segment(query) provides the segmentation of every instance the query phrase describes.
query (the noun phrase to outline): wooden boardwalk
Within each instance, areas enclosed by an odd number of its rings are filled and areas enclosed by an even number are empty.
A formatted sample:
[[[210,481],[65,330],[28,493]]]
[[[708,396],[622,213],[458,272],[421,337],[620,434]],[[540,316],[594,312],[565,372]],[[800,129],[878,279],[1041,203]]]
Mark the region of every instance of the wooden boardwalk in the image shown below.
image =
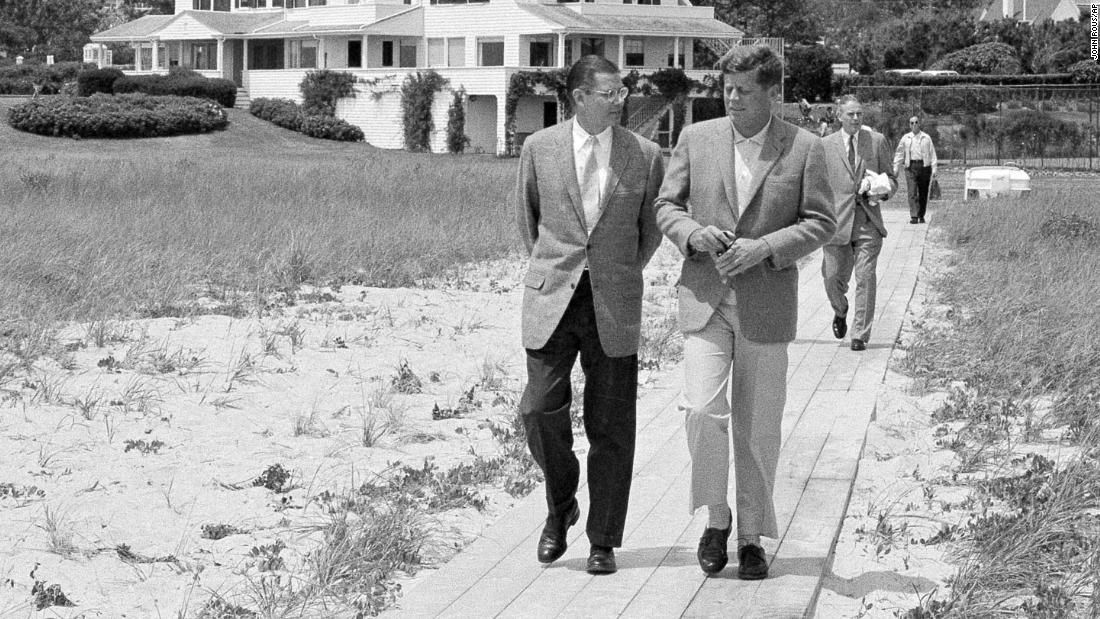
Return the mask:
[[[547,567],[535,562],[535,549],[546,514],[543,489],[537,489],[486,530],[484,535],[435,572],[425,572],[387,616],[424,617],[810,617],[844,517],[868,427],[874,415],[877,390],[882,380],[916,282],[927,227],[908,225],[907,212],[884,212],[889,232],[878,263],[879,284],[874,329],[866,351],[855,353],[831,335],[832,311],[825,296],[820,274],[820,251],[801,272],[798,339],[790,346],[787,400],[775,497],[781,539],[763,541],[772,565],[768,580],[744,581],[736,579],[736,555],[718,577],[706,578],[696,563],[695,550],[705,523],[705,509],[691,518],[687,510],[690,467],[681,413],[677,409],[681,371],[667,372],[639,403],[635,472],[623,547],[615,551],[619,570],[615,575],[589,576],[584,570],[588,547],[583,525],[588,501],[582,468],[581,521],[569,530],[569,548],[565,556]]]

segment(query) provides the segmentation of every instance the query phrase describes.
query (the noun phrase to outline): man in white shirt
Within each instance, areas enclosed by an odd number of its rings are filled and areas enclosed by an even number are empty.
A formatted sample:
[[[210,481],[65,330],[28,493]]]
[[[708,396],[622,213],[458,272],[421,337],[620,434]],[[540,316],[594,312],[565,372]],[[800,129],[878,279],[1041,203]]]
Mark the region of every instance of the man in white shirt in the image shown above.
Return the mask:
[[[911,224],[925,223],[925,216],[931,179],[936,175],[938,161],[931,137],[922,131],[920,117],[914,116],[909,119],[910,132],[903,135],[894,154],[893,163],[895,176],[900,175],[900,171],[904,167],[906,175]]]
[[[583,418],[589,445],[587,474],[590,502],[586,530],[591,546],[586,571],[596,574],[616,572],[613,548],[621,545],[632,476],[636,418],[638,358],[644,267],[662,241],[652,209],[665,169],[659,146],[617,125],[627,93],[617,66],[600,56],[585,56],[572,67],[567,80],[576,111],[575,117],[535,133],[525,141],[521,154],[515,202],[519,231],[529,253],[522,308],[522,341],[526,351],[528,381],[519,406],[532,456],[545,475],[548,516],[538,544],[538,562],[551,564],[566,552],[568,528],[580,519],[576,495],[580,468],[574,452],[570,411],[572,396],[570,374],[578,355],[584,375]]]

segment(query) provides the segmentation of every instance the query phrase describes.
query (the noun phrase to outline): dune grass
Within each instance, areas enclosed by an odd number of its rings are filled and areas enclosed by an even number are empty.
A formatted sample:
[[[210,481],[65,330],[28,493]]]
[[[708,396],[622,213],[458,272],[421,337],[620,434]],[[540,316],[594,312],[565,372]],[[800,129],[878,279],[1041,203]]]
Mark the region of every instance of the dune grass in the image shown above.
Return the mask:
[[[1095,447],[1100,434],[1100,286],[1100,219],[1095,214],[1095,197],[1087,192],[1051,189],[1029,199],[977,201],[950,205],[936,219],[954,256],[945,275],[933,282],[933,301],[944,306],[940,322],[923,322],[904,362],[905,369],[935,387],[953,386],[952,396],[932,420],[946,424],[963,422],[951,447],[960,454],[959,482],[974,486],[981,506],[955,535],[958,569],[948,598],[928,599],[906,617],[1097,616],[1100,610],[1100,454]],[[1063,457],[1052,461],[1031,450],[1055,445]]]
[[[469,262],[500,257],[520,249],[507,199],[513,180],[515,162],[483,156],[415,155],[350,144],[321,148],[309,141],[276,133],[269,139],[257,138],[248,120],[233,114],[235,127],[212,138],[166,138],[149,141],[75,140],[30,136],[2,127],[0,139],[11,137],[13,146],[0,153],[0,208],[4,223],[0,231],[0,333],[21,335],[17,347],[34,346],[26,340],[42,326],[66,320],[101,320],[118,317],[175,315],[198,311],[195,301],[201,297],[228,312],[248,313],[303,283],[403,286]]]

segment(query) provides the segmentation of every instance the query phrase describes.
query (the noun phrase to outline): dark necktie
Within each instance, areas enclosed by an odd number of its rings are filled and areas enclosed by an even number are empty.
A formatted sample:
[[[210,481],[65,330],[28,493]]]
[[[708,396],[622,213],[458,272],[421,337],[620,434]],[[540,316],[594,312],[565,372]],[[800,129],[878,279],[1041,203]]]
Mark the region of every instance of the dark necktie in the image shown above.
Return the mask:
[[[855,134],[849,135],[848,160],[851,168],[854,170],[856,166],[856,156],[855,149],[856,145],[855,140]]]

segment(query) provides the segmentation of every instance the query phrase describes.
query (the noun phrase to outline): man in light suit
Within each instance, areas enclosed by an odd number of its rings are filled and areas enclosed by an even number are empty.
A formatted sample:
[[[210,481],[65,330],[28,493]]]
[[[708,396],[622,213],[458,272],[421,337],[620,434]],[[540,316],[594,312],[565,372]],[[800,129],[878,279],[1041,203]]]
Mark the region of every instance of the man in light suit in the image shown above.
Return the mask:
[[[591,573],[616,572],[613,548],[621,545],[632,475],[635,435],[638,359],[643,285],[642,270],[661,242],[652,207],[663,175],[663,161],[657,145],[617,125],[627,93],[617,66],[600,56],[585,56],[572,67],[567,80],[577,113],[572,119],[533,134],[526,141],[521,152],[516,199],[519,230],[531,258],[523,296],[522,337],[527,354],[528,381],[520,405],[530,450],[545,475],[548,515],[538,546],[538,561],[549,564],[566,552],[566,530],[580,518],[576,497],[580,469],[572,448],[570,373],[578,354],[584,374],[583,421],[589,443],[588,478],[590,505],[586,528],[591,547],[586,569]]]
[[[862,106],[854,95],[846,95],[837,101],[842,130],[823,138],[826,151],[829,182],[833,193],[837,227],[836,233],[823,249],[822,273],[827,296],[834,311],[832,330],[836,339],[842,339],[847,332],[848,301],[846,295],[854,269],[856,284],[850,349],[854,351],[864,350],[869,339],[875,310],[877,259],[887,233],[882,216],[880,202],[888,199],[898,189],[891,154],[883,135],[862,124]],[[886,174],[889,179],[889,192],[872,194],[860,190],[867,172]]]
[[[795,338],[798,283],[797,260],[821,246],[836,231],[821,139],[772,115],[772,104],[781,89],[782,61],[768,47],[736,46],[715,64],[722,73],[728,117],[689,125],[680,135],[656,203],[658,227],[685,255],[679,286],[679,319],[685,335],[683,404],[692,469],[690,510],[707,505],[709,519],[696,555],[705,574],[716,574],[725,567],[732,519],[727,497],[731,420],[734,444],[739,578],[766,578],[769,566],[759,537],[778,537],[772,494],[780,444],[780,423],[785,402],[788,343]]]

